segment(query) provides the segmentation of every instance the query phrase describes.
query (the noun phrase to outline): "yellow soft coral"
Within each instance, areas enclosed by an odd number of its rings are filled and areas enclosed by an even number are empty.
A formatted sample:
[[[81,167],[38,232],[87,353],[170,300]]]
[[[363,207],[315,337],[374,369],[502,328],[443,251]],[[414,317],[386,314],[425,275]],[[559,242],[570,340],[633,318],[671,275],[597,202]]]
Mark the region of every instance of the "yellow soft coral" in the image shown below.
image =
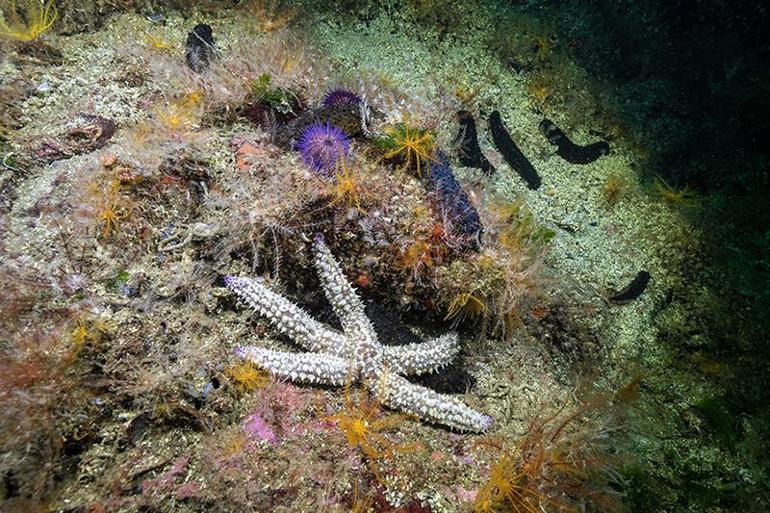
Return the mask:
[[[487,317],[491,313],[483,298],[478,297],[475,290],[470,292],[459,292],[450,302],[447,308],[446,320],[457,318],[458,322],[466,318],[475,319]]]
[[[381,411],[377,402],[362,392],[357,406],[351,397],[349,384],[345,389],[345,401],[343,409],[327,419],[336,424],[346,437],[349,447],[360,449],[366,458],[371,471],[380,482],[381,476],[376,463],[399,453],[413,452],[417,447],[412,444],[396,444],[381,433],[391,430],[400,424],[408,417],[400,414],[382,415]]]
[[[22,42],[28,42],[36,39],[53,25],[57,18],[58,13],[53,0],[23,0],[19,1],[13,0],[0,0],[0,10],[2,14],[0,21],[0,37]]]
[[[692,190],[688,187],[677,189],[670,185],[659,176],[656,176],[654,183],[655,190],[660,197],[667,202],[673,205],[690,208],[697,207],[700,203],[700,198],[697,193]]]
[[[76,358],[84,347],[90,344],[96,345],[108,329],[107,324],[100,319],[82,314],[77,314],[73,320],[73,325],[69,335],[71,346],[70,359]]]
[[[433,133],[427,130],[416,127],[406,121],[386,129],[386,136],[375,142],[386,150],[385,159],[400,159],[403,163],[402,171],[413,167],[419,177],[423,166],[433,160],[433,151],[435,140]]]
[[[252,363],[248,361],[244,361],[225,368],[225,373],[236,385],[240,390],[248,392],[261,388],[268,384],[270,380],[270,376],[269,372],[256,366]]]
[[[106,190],[102,190],[103,184],[98,181],[90,184],[89,188],[97,199],[95,210],[97,217],[97,222],[100,229],[100,234],[96,235],[104,239],[108,239],[117,234],[120,230],[120,225],[122,221],[128,218],[132,209],[129,198],[121,191],[121,182],[116,178],[107,185]]]
[[[354,171],[350,163],[344,159],[339,163],[334,180],[329,186],[328,190],[331,197],[330,206],[343,205],[349,209],[354,208],[362,214],[366,214],[365,210],[362,206],[362,200],[366,199],[366,190],[361,179],[361,173]]]

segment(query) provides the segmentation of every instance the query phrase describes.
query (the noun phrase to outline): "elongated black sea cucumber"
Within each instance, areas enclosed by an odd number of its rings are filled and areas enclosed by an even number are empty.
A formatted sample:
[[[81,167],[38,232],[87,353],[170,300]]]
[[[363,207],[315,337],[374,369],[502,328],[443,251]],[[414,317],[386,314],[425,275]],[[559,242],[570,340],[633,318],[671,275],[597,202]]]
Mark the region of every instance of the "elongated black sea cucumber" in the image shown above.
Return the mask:
[[[464,110],[460,110],[457,114],[460,127],[457,137],[454,142],[459,143],[457,152],[460,163],[464,166],[476,168],[482,170],[485,174],[490,175],[496,170],[493,166],[482,152],[479,145],[476,124],[472,114],[468,111]]]
[[[544,119],[540,124],[540,129],[543,134],[551,144],[557,146],[557,154],[561,156],[565,161],[575,164],[587,164],[596,160],[600,157],[610,153],[609,144],[605,141],[600,141],[584,146],[578,145],[571,141],[561,129],[548,119]]]
[[[610,302],[621,304],[635,299],[641,295],[647,287],[651,277],[648,271],[641,270],[636,276],[628,285],[608,298]]]
[[[526,183],[529,188],[534,190],[539,188],[541,184],[541,179],[534,167],[513,141],[503,124],[500,115],[499,111],[493,111],[489,118],[489,126],[493,141],[496,147],[508,163],[521,177]]]

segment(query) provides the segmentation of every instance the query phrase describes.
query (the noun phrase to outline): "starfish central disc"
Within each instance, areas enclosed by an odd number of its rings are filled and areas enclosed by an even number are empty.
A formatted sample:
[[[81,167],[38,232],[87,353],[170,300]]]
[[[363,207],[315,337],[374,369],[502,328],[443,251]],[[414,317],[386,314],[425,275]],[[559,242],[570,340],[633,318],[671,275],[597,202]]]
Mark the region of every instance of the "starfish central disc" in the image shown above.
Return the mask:
[[[252,346],[237,348],[236,353],[277,375],[295,381],[341,386],[351,381],[359,382],[385,405],[417,416],[425,420],[465,431],[485,432],[492,424],[492,418],[469,407],[458,399],[409,382],[404,376],[421,374],[439,369],[453,360],[459,351],[457,336],[452,333],[424,342],[398,346],[385,346],[381,344],[371,323],[365,314],[363,304],[343,274],[337,262],[319,234],[314,243],[314,264],[319,275],[325,294],[342,326],[342,332],[330,328],[320,323],[286,298],[270,290],[257,279],[228,276],[225,280],[226,285],[257,312],[269,320],[283,333],[309,351],[304,353],[289,353]]]

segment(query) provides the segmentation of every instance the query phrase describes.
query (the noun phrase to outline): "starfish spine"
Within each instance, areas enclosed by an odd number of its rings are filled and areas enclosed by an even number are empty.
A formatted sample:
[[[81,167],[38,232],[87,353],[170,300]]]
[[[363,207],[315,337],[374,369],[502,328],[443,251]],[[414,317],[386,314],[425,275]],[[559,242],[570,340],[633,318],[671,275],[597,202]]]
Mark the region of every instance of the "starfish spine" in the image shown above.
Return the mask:
[[[257,312],[272,322],[280,331],[293,339],[310,352],[306,353],[289,353],[257,347],[241,347],[236,350],[238,355],[251,361],[277,375],[295,381],[339,386],[355,381],[362,383],[373,395],[385,405],[417,416],[428,421],[467,431],[486,431],[492,424],[491,417],[472,409],[458,399],[410,382],[402,375],[414,375],[437,370],[452,361],[460,351],[456,334],[452,333],[424,342],[400,346],[383,346],[366,314],[363,304],[319,234],[314,243],[314,264],[320,277],[324,292],[343,328],[342,333],[324,326],[286,298],[268,289],[258,280],[242,277],[226,277],[225,284]]]

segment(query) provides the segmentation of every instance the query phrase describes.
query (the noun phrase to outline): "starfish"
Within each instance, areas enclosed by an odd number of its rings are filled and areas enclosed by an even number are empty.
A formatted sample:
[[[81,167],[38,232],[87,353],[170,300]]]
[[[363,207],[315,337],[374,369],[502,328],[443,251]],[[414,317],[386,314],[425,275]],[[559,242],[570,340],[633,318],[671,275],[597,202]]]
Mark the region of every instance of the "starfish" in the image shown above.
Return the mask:
[[[410,382],[404,377],[434,371],[448,364],[460,352],[456,334],[451,333],[423,342],[397,346],[385,346],[380,343],[372,324],[365,314],[363,304],[319,234],[314,242],[314,262],[326,296],[342,325],[342,332],[329,328],[314,319],[291,301],[267,288],[258,280],[245,277],[226,276],[225,285],[258,312],[272,322],[278,329],[310,352],[289,353],[252,346],[236,348],[236,354],[279,376],[293,381],[340,386],[353,382],[359,382],[382,403],[391,408],[415,415],[422,419],[460,430],[480,432],[488,429],[492,424],[492,418],[469,407],[458,399]]]

